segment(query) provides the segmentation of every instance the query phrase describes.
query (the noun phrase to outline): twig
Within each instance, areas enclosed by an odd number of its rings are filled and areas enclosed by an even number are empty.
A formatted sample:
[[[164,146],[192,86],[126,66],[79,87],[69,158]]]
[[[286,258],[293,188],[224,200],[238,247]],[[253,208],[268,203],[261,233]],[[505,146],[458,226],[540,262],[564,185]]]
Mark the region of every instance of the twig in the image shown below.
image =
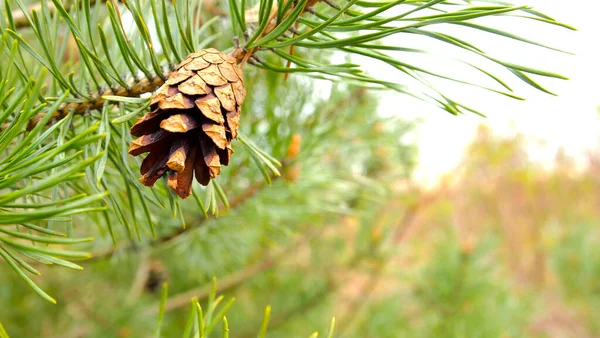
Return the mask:
[[[275,260],[271,257],[267,257],[262,261],[256,264],[250,266],[243,270],[235,272],[219,280],[217,284],[217,292],[221,293],[237,286],[249,279],[262,272],[271,268],[274,264]],[[191,298],[204,299],[208,297],[212,289],[212,285],[207,285],[205,286],[186,291],[168,299],[168,300],[165,306],[165,311],[171,311],[178,308],[189,306]],[[145,315],[156,315],[159,309],[159,305],[152,305],[145,310]]]
[[[254,53],[259,49],[255,48],[252,48],[249,50],[242,48],[236,48],[231,54],[238,60],[238,64],[243,67]],[[267,35],[275,29],[279,23],[277,20],[277,11],[273,10],[270,15],[267,21],[267,26],[263,31],[258,38],[259,39]],[[309,10],[310,6],[311,6],[322,0],[308,0],[305,6],[301,15],[305,12]],[[283,16],[284,18],[288,16],[293,10],[295,6],[291,6],[288,10]]]
[[[331,7],[338,10],[342,9],[336,4],[336,3],[331,0],[322,0],[326,3]]]
[[[295,38],[298,32],[298,30],[299,22],[296,22],[293,30],[293,34],[292,38]],[[289,52],[290,56],[294,54],[294,49],[295,45],[292,44],[290,47]],[[291,66],[291,59],[289,59],[286,64],[286,68],[290,68]],[[284,74],[284,81],[287,81],[290,72],[288,72]]]
[[[220,293],[232,289],[260,273],[273,268],[276,264],[284,261],[285,257],[293,253],[301,252],[301,246],[308,244],[314,239],[322,235],[324,229],[320,229],[309,233],[300,231],[303,235],[290,245],[281,249],[276,253],[269,251],[263,255],[261,261],[243,269],[230,274],[220,279],[217,284],[217,292]],[[167,302],[165,309],[168,311],[189,305],[190,299],[195,298],[200,300],[208,298],[212,288],[211,284],[184,292],[170,298]],[[150,314],[156,314],[159,307],[157,303],[155,305],[145,311]]]
[[[150,272],[151,266],[149,256],[146,251],[141,256],[139,265],[133,282],[131,286],[128,294],[126,298],[126,304],[134,304],[138,300],[144,289],[144,286],[148,278]]]
[[[181,228],[171,233],[166,234],[155,239],[145,244],[144,247],[152,247],[167,243],[177,238],[181,235],[197,228],[212,218],[202,218],[195,223],[185,228]],[[231,201],[229,209],[223,207],[219,208],[218,214],[222,215],[235,208],[242,205],[250,198],[260,191],[266,184],[262,181],[249,187]],[[83,262],[91,262],[106,259],[111,257],[118,252],[130,251],[139,249],[139,244],[135,242],[131,243],[126,246],[113,248],[112,248],[105,251],[92,254],[92,258]],[[271,180],[274,181],[280,176],[271,175]]]
[[[65,117],[72,111],[76,114],[82,115],[87,113],[92,110],[96,110],[101,109],[105,101],[102,96],[112,95],[130,97],[138,97],[142,94],[154,91],[165,82],[159,77],[157,77],[151,80],[145,78],[138,81],[134,81],[129,88],[120,87],[113,89],[108,89],[101,93],[92,94],[91,99],[81,102],[62,103],[57,110],[53,113],[54,121],[59,120]],[[30,119],[28,127],[31,129],[44,117],[46,113],[40,113]],[[164,76],[168,76],[171,72],[164,72]]]

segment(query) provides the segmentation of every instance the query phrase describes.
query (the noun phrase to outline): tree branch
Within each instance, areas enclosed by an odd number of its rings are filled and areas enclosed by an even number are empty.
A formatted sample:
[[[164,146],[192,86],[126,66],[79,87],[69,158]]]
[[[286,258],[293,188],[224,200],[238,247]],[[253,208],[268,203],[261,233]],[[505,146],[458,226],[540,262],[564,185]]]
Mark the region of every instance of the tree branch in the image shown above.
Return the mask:
[[[217,293],[222,293],[241,284],[249,279],[262,272],[269,269],[274,265],[276,260],[267,255],[267,257],[261,261],[244,269],[231,274],[219,280],[216,289]],[[213,286],[209,284],[204,286],[186,291],[168,299],[165,307],[165,311],[171,311],[189,305],[192,298],[205,299],[209,297]],[[143,314],[150,315],[156,315],[159,309],[159,305],[152,305],[145,310]]]
[[[74,102],[63,104],[52,114],[55,116],[54,121],[59,120],[65,117],[72,111],[79,115],[82,115],[92,110],[96,110],[101,109],[105,101],[102,96],[111,95],[130,97],[138,97],[142,94],[146,93],[153,92],[165,82],[159,77],[152,79],[143,79],[135,82],[128,88],[119,87],[114,89],[109,89],[101,93],[91,94],[91,100],[80,102]],[[249,50],[240,47],[236,47],[231,54],[236,58],[240,67],[243,67],[248,59],[257,51],[257,47]],[[261,37],[268,34],[277,27],[278,23],[276,19],[277,11],[273,11],[269,19],[269,23],[261,35]],[[21,26],[30,24],[21,10],[16,10],[12,13],[16,26],[18,21]],[[46,113],[40,113],[30,120],[28,127],[31,129],[44,117]],[[304,11],[319,2],[321,0],[309,0],[306,5]],[[163,73],[166,79],[169,76],[170,70]],[[38,5],[31,6],[30,9],[36,9],[42,6]],[[285,15],[289,15],[293,8],[292,6]],[[65,6],[67,8],[73,4],[70,1]],[[51,14],[55,11],[54,6],[48,7],[52,9]],[[218,12],[214,15],[220,15]],[[218,8],[214,5],[213,8]]]
[[[213,218],[211,217],[201,219],[192,225],[185,228],[181,228],[175,231],[159,237],[143,245],[145,247],[153,247],[170,242],[182,235],[196,229],[209,220]],[[220,206],[218,214],[225,214],[229,211],[242,205],[266,186],[266,182],[262,181],[249,187],[231,201],[229,209]],[[127,245],[122,247],[116,247],[100,252],[91,254],[93,257],[83,262],[92,262],[109,258],[119,252],[132,251],[140,249],[141,246],[135,242],[131,242]],[[281,176],[271,175],[271,180],[274,181]]]
[[[91,94],[91,100],[80,102],[63,103],[59,107],[53,114],[53,120],[56,121],[66,117],[72,110],[76,114],[82,115],[88,113],[89,111],[101,109],[105,102],[102,96],[107,96],[112,95],[130,97],[138,97],[144,93],[153,92],[165,82],[159,77],[150,80],[146,78],[133,82],[129,88],[120,87],[113,89],[108,89],[101,93]],[[30,119],[28,126],[29,129],[33,129],[45,115],[47,113],[40,113]],[[167,78],[170,72],[164,72],[164,73]]]
[[[274,267],[277,263],[282,262],[287,255],[301,251],[301,246],[309,243],[315,238],[322,234],[322,229],[310,235],[305,234],[294,243],[280,250],[276,253],[270,252],[265,253],[261,261],[238,271],[232,273],[220,279],[217,284],[216,289],[217,293],[221,293],[236,287],[244,282],[261,273]],[[165,310],[169,311],[189,305],[192,298],[196,298],[200,300],[208,298],[212,289],[212,285],[207,285],[183,292],[169,298],[166,303]],[[155,315],[159,308],[158,304],[155,304],[145,310],[145,313]]]

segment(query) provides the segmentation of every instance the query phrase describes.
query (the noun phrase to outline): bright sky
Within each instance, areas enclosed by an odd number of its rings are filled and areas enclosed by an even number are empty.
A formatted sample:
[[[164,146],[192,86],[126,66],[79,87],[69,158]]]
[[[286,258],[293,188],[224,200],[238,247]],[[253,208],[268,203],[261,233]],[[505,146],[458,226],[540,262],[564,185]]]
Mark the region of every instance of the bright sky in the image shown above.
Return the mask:
[[[382,113],[423,120],[418,132],[417,140],[420,150],[420,164],[416,178],[426,185],[434,184],[440,175],[455,167],[459,162],[464,148],[470,141],[479,123],[485,123],[499,134],[512,135],[518,131],[534,139],[542,140],[546,146],[532,147],[531,156],[542,163],[550,163],[558,147],[563,147],[568,154],[581,159],[588,150],[597,147],[600,142],[600,123],[597,108],[600,104],[600,23],[597,16],[600,11],[600,0],[514,0],[513,3],[533,6],[537,10],[577,28],[576,32],[529,20],[507,19],[489,22],[513,33],[576,54],[575,56],[514,42],[502,37],[444,27],[444,32],[460,36],[499,59],[561,74],[571,78],[567,81],[536,77],[537,81],[559,96],[555,97],[531,89],[506,71],[495,67],[518,95],[528,100],[518,101],[469,87],[452,85],[445,81],[435,82],[437,88],[462,102],[479,110],[489,117],[482,118],[472,114],[460,116],[453,116],[432,106],[395,93],[383,93],[380,108]],[[404,36],[394,38],[397,45],[433,49],[444,55],[450,54],[461,58],[471,58],[441,44],[421,38],[412,41]],[[481,78],[468,75],[464,68],[437,58],[428,59],[418,55],[414,63],[432,61],[425,64],[450,74],[455,74],[470,81]],[[392,80],[399,75],[385,66],[365,65],[370,74]]]

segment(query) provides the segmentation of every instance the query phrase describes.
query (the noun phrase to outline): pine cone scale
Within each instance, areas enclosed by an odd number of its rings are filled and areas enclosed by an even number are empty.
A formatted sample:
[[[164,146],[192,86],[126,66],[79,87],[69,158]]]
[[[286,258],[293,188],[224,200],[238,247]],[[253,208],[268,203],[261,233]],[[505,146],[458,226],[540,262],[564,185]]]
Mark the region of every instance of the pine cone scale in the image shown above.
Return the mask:
[[[167,184],[181,199],[190,196],[194,174],[199,184],[206,185],[220,174],[222,165],[228,165],[233,152],[231,141],[236,138],[241,109],[246,93],[243,81],[243,71],[237,66],[235,57],[224,54],[213,48],[209,48],[190,55],[180,63],[164,84],[153,95],[150,102],[152,111],[136,121],[131,130],[131,134],[138,137],[130,146],[129,153],[134,156],[149,152],[142,162],[140,169],[141,176],[140,181],[147,186],[152,186],[162,176],[167,175]]]
[[[245,99],[246,94],[246,90],[242,82],[243,81],[233,82],[232,85],[233,91],[237,104],[241,106]]]
[[[171,116],[164,120],[160,124],[160,128],[173,133],[184,133],[195,129],[200,127],[200,123],[197,119],[193,117],[188,114],[177,114]]]
[[[228,80],[229,82],[234,83],[241,80],[235,71],[233,66],[229,63],[227,62],[218,65],[218,68],[222,76]]]
[[[162,142],[168,138],[168,133],[164,130],[161,129],[151,134],[144,135],[133,141],[130,147],[129,152],[130,155],[136,156],[146,152],[151,152],[158,149]]]
[[[188,95],[183,95],[182,93],[178,93],[165,99],[159,102],[159,107],[161,110],[172,109],[189,109],[194,107],[194,104],[192,100]]]
[[[184,66],[183,68],[187,69],[185,70],[196,71],[201,70],[206,68],[211,65],[210,64],[210,63],[201,58],[197,58],[192,61]]]
[[[230,111],[235,110],[237,105],[231,85],[228,82],[228,84],[215,88],[214,91],[222,106],[225,110]]]
[[[177,89],[184,94],[191,95],[204,95],[208,94],[207,87],[206,89],[207,84],[203,81],[201,77],[197,75],[195,75],[178,85]]]
[[[203,159],[202,152],[200,149],[197,149],[196,152],[197,159],[195,163],[195,175],[197,182],[204,186],[208,184],[209,183],[211,178],[210,176],[208,167]]]
[[[182,198],[186,198],[191,194],[194,169],[194,163],[196,151],[192,149],[189,142],[185,142],[182,148],[178,149],[178,152],[185,154],[184,157],[183,166],[172,170],[169,175],[168,186],[172,189]],[[177,160],[181,160],[180,156]]]
[[[237,111],[229,112],[226,114],[227,122],[228,127],[231,132],[231,135],[233,139],[237,138],[237,131],[239,126],[240,116],[240,112],[238,109]]]
[[[148,113],[142,117],[137,119],[134,125],[131,129],[131,134],[138,137],[146,134],[150,133],[155,130],[159,127],[161,120],[159,117],[165,112],[158,112],[155,110],[149,113]]]
[[[198,75],[208,84],[212,86],[220,86],[228,83],[228,80],[222,76],[217,66],[213,64],[208,67],[198,71]]]
[[[226,166],[229,165],[230,158],[233,153],[233,149],[228,145],[225,149],[217,149],[217,154],[218,152],[220,162],[221,164]]]
[[[169,169],[179,172],[183,171],[185,169],[186,161],[188,156],[191,151],[191,145],[188,139],[178,139],[171,145],[171,153],[168,160],[166,164]]]
[[[148,164],[149,167],[151,165],[150,169],[146,172],[142,174],[140,180],[143,184],[147,186],[152,187],[157,180],[164,175],[168,168],[166,166],[169,157],[169,153],[165,151],[166,152],[156,152],[150,153],[151,155],[155,153],[157,154],[156,160]],[[146,157],[147,159],[150,155]]]
[[[204,162],[209,170],[209,174],[211,178],[215,178],[220,172],[221,168],[220,159],[216,151],[216,147],[208,142],[203,142],[201,146],[204,157]]]
[[[223,125],[209,124],[203,124],[202,129],[204,132],[213,142],[218,148],[223,149],[230,143],[226,137],[225,127]]]
[[[140,175],[144,175],[150,171],[161,159],[165,155],[159,152],[152,152],[143,160],[141,165],[140,168]]]
[[[183,70],[179,70],[175,72],[169,77],[165,83],[167,85],[175,85],[180,83],[190,78],[196,74],[194,72],[190,70],[185,69]]]
[[[208,53],[202,56],[202,58],[206,61],[212,64],[219,64],[224,62],[225,61],[223,57],[220,56],[221,53]]]
[[[215,96],[211,94],[196,100],[195,103],[198,108],[202,114],[202,115],[211,120],[219,124],[223,124],[225,120],[221,112],[221,105],[219,99]]]

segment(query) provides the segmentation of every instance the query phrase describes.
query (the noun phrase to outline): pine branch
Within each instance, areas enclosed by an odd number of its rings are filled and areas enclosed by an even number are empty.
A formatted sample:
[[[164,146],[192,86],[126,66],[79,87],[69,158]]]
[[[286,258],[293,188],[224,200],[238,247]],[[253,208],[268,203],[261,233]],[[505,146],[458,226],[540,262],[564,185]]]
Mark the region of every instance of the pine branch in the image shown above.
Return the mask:
[[[225,297],[218,294],[220,287],[217,287],[215,278],[212,285],[208,287],[205,297],[208,297],[208,303],[204,311],[197,297],[193,297],[185,300],[185,305],[191,306],[190,308],[184,330],[183,337],[209,337],[220,322],[222,322],[222,338],[229,338],[230,331],[227,316],[229,310],[235,299],[231,298],[226,301],[224,305],[220,306]],[[156,330],[156,337],[161,337],[164,315],[167,310],[168,300],[168,285],[166,282],[163,286],[160,304],[155,307],[158,311]],[[271,313],[271,306],[267,306],[264,311],[263,319],[258,334],[252,335],[260,338],[265,338],[268,329]],[[326,337],[332,338],[335,326],[335,318],[332,317]],[[311,334],[309,338],[314,338],[318,336],[318,330]],[[155,313],[156,311],[148,312]]]
[[[267,255],[263,260],[258,263],[251,265],[240,271],[237,271],[220,279],[217,288],[217,292],[220,293],[227,291],[240,285],[260,273],[270,269],[275,265],[275,263],[280,256],[274,257]],[[210,284],[205,286],[189,290],[170,298],[165,305],[165,311],[170,311],[189,306],[190,299],[195,298],[199,300],[207,299],[210,295],[212,288]],[[158,305],[152,305],[143,312],[148,315],[156,315],[158,309]]]
[[[81,187],[78,183],[66,184],[64,188],[97,193],[98,189],[117,190],[121,193],[95,197],[113,205],[114,211],[131,236],[135,235],[128,223],[132,219],[136,230],[140,229],[133,206],[136,189],[147,219],[151,218],[145,194],[132,184],[130,163],[125,150],[129,135],[125,124],[110,123],[111,106],[106,104],[107,96],[136,97],[156,90],[171,73],[163,71],[165,63],[171,65],[197,49],[205,48],[210,42],[196,43],[203,34],[192,31],[203,18],[196,19],[190,10],[182,21],[184,9],[165,0],[159,16],[139,3],[116,6],[111,0],[107,4],[108,16],[97,24],[71,0],[63,3],[55,0],[49,5],[26,7],[19,1],[20,11],[9,10],[0,17],[2,55],[7,57],[7,67],[0,70],[0,90],[1,109],[7,107],[9,112],[0,123],[0,130],[14,129],[0,141],[16,151],[4,160],[12,170],[16,190],[0,198],[15,197],[15,215],[3,215],[4,222],[11,225],[36,215],[48,220],[50,212],[65,211],[66,216],[71,215],[73,204],[56,208],[56,204],[40,203],[45,209],[34,212],[21,212],[18,196],[28,197],[37,191],[35,186],[16,183],[22,177],[39,177],[22,152],[34,138],[20,138],[25,141],[15,146],[10,142],[27,129],[49,138],[31,147],[31,157],[38,156],[34,151],[38,151],[49,159],[40,158],[40,167],[49,172],[49,165],[63,165],[57,153],[44,152],[42,147],[59,135],[57,146],[81,135],[81,128],[92,123],[86,119],[68,134],[70,119],[64,119],[71,114],[82,116],[93,110],[101,110],[101,129],[81,150],[86,157],[98,162],[85,169],[86,176],[97,180],[96,187]],[[320,0],[262,0],[258,6],[256,21],[246,27],[244,20],[244,8],[230,10],[234,37],[248,36],[244,47],[236,46],[232,53],[242,67],[247,63],[278,73],[300,72],[316,78],[382,88],[390,88],[434,103],[454,114],[472,109],[450,99],[429,84],[425,76],[431,76],[489,90],[515,98],[510,89],[502,80],[473,65],[467,64],[487,75],[510,92],[505,92],[445,76],[415,65],[404,63],[403,58],[385,54],[390,52],[428,53],[408,48],[385,45],[383,38],[402,33],[438,40],[502,66],[521,80],[540,90],[549,92],[530,78],[530,74],[554,78],[565,78],[559,75],[497,60],[467,42],[456,37],[426,29],[438,24],[458,25],[546,48],[550,48],[507,32],[467,22],[472,19],[503,15],[524,17],[555,25],[561,24],[528,8],[505,5],[491,6],[477,6],[469,1],[454,4],[449,1],[395,1],[389,2],[329,1],[317,10],[311,8]],[[412,81],[421,82],[429,92],[414,93],[410,83],[391,83],[368,77],[357,65],[348,63],[333,65],[319,58],[316,49],[345,52],[349,55],[360,55],[392,66]],[[99,253],[93,260],[108,258],[120,250],[128,251],[143,246],[153,247],[173,240],[190,230],[202,226],[204,219],[190,227],[172,232],[147,243],[130,245]],[[37,109],[24,109],[26,114],[12,116],[10,111],[20,112],[18,95],[31,91],[24,83],[33,75],[39,85],[26,106],[34,107],[43,102]],[[126,122],[145,110],[147,106],[139,105],[144,99],[123,99],[130,105],[120,104],[120,123]],[[249,188],[234,199],[230,206],[243,204],[267,184],[259,183]],[[82,172],[77,175],[57,175],[56,179],[40,181],[39,191],[59,184],[63,179],[74,180],[83,176]],[[19,253],[17,244],[6,241],[14,247],[4,251],[9,263],[13,261],[29,272],[36,270],[10,255]],[[121,9],[132,15],[137,31],[132,33],[121,20]],[[228,212],[226,208],[218,206],[216,194],[212,189],[212,211]],[[78,208],[77,213],[105,210],[105,204],[100,208]],[[109,179],[118,176],[125,181],[125,190]],[[279,176],[261,169],[268,183]],[[15,27],[24,27],[23,20],[32,28],[21,34],[15,31]],[[156,32],[150,32],[147,17],[153,16]],[[128,201],[131,212],[122,212],[119,203]],[[396,6],[393,16],[385,17],[385,11]],[[152,203],[160,204],[161,195],[155,194]],[[259,150],[245,144],[257,156],[262,156]],[[269,58],[255,54],[262,51],[271,54]],[[124,81],[122,74],[130,74],[131,82]],[[225,195],[218,192],[223,204],[227,206]],[[99,38],[103,41],[102,50],[95,44]],[[59,121],[47,129],[41,128],[53,121]],[[218,20],[210,20],[200,31]],[[152,40],[151,33],[157,33],[159,39]],[[10,74],[8,83],[2,81],[6,74]],[[58,96],[63,96],[64,103],[57,103]],[[46,76],[40,69],[49,71],[52,76]],[[62,197],[73,203],[66,192]],[[74,172],[84,170],[74,165]],[[237,2],[231,0],[230,5],[235,8]],[[109,228],[111,216],[106,212]],[[50,203],[56,203],[57,197],[53,196]],[[308,11],[312,16],[301,17]],[[178,208],[178,204],[172,203],[171,208]]]
[[[297,316],[305,314],[309,311],[323,302],[331,293],[336,291],[342,284],[335,281],[332,275],[328,273],[327,277],[327,284],[320,290],[309,298],[306,299],[297,306],[275,317],[270,323],[269,328],[272,330],[276,329],[286,324],[291,318],[297,318]],[[250,338],[254,335],[249,332],[239,335],[242,337],[246,337]]]
[[[153,92],[165,82],[159,77],[155,77],[151,79],[146,78],[133,82],[129,88],[121,87],[112,89],[108,89],[103,92],[90,95],[91,98],[80,102],[72,102],[61,105],[52,117],[54,121],[59,120],[65,117],[72,111],[79,116],[87,113],[92,110],[97,110],[101,108],[106,101],[103,97],[108,96],[137,97],[143,94]],[[240,67],[244,66],[252,55],[260,49],[252,48],[249,49],[238,47],[230,54],[235,57]],[[272,32],[277,26],[277,12],[273,11],[268,20],[267,26],[259,37],[265,36]],[[37,125],[44,117],[46,113],[41,113],[30,120],[29,127],[31,129]],[[310,0],[305,8],[303,12],[307,10],[309,5],[312,6],[321,0]],[[28,22],[22,11],[14,11],[18,13],[27,24]],[[288,16],[295,6],[292,6],[285,15],[284,18]],[[163,73],[166,79],[170,74],[170,70]]]
[[[516,99],[523,99],[511,93],[512,89],[497,77],[474,65],[466,64],[491,78],[502,86],[500,90],[439,74],[415,65],[408,64],[381,51],[392,51],[428,53],[424,51],[368,43],[380,41],[387,36],[403,33],[439,40],[477,55],[504,67],[521,80],[538,89],[550,93],[531,78],[528,74],[564,79],[561,75],[505,62],[495,59],[467,42],[442,33],[435,33],[425,29],[433,25],[446,24],[461,25],[518,41],[556,50],[516,35],[489,27],[472,24],[468,20],[501,15],[518,15],[519,10],[530,15],[523,18],[535,20],[543,19],[546,23],[573,29],[569,26],[562,24],[527,7],[506,5],[486,7],[473,7],[472,11],[452,11],[440,6],[448,6],[447,1],[434,1],[423,3],[408,4],[401,1],[371,5],[353,0],[343,6],[327,1],[328,6],[318,12],[312,8],[321,0],[290,1],[282,3],[265,0],[259,6],[257,15],[238,8],[232,1],[231,16],[234,31],[248,33],[246,23],[257,21],[258,26],[243,48],[237,46],[232,53],[242,68],[258,50],[271,50],[289,65],[283,68],[266,62],[251,62],[258,67],[284,73],[297,72],[319,74],[310,76],[332,80],[336,77],[351,82],[392,89],[428,101],[453,114],[467,111],[482,114],[446,96],[435,88],[424,76],[440,78],[498,93]],[[369,77],[353,64],[330,65],[324,64],[283,52],[281,47],[298,46],[313,49],[338,49],[350,54],[355,54],[388,64],[407,76],[407,80],[419,82],[426,87],[427,91],[416,92],[410,87]],[[102,107],[104,102],[102,95],[121,95],[134,97],[152,91],[163,82],[152,78],[150,69],[138,62],[136,66],[146,74],[148,83],[136,83],[130,89],[118,88],[96,94],[79,102],[73,102],[60,108],[55,117],[59,119],[65,116],[72,110],[79,114]],[[79,41],[78,46],[89,71],[89,77],[96,82],[97,72],[93,70],[88,59],[98,63],[98,54]],[[406,6],[411,9],[389,18],[377,16],[396,6]],[[193,47],[185,32],[180,31],[188,51],[177,51],[171,42],[171,53],[181,58],[181,52],[191,52]],[[155,71],[158,66],[154,49],[148,42],[149,36],[147,32],[142,37],[148,47]],[[102,65],[101,75],[110,83],[116,74],[105,73],[109,67]],[[31,24],[23,11],[14,11],[18,22],[24,21]],[[359,34],[354,37],[337,37],[334,33],[339,31]],[[61,14],[67,20],[71,20],[65,12],[72,3],[67,2],[61,10]],[[364,13],[354,7],[368,8],[373,6],[380,7],[373,11]],[[301,18],[306,11],[312,13],[318,20]],[[69,85],[56,70],[52,73],[61,81],[63,86]],[[293,26],[300,22],[307,28],[298,32]],[[134,16],[141,16],[138,9],[127,6]],[[436,10],[441,14],[427,15],[427,10]],[[55,6],[49,6],[46,12],[56,13]],[[122,35],[123,42],[129,39],[122,31],[117,33]],[[335,15],[328,16],[328,9],[335,9]],[[295,32],[290,38],[285,34],[291,29]],[[75,38],[82,39],[81,33],[73,32]],[[32,120],[32,125],[36,124],[42,115]],[[118,8],[109,6],[115,13],[119,15]],[[128,51],[133,57],[133,61],[139,60],[132,52]],[[467,10],[473,4],[465,4]],[[163,49],[167,46],[161,41]],[[244,21],[244,12],[248,15]]]
[[[247,281],[260,273],[274,268],[278,262],[282,262],[284,258],[293,253],[301,252],[301,246],[305,245],[310,242],[315,238],[322,234],[322,230],[308,235],[306,233],[294,243],[287,246],[277,252],[268,252],[264,254],[262,260],[241,270],[230,274],[220,279],[217,288],[217,292],[220,293],[227,291],[236,287]],[[189,305],[189,299],[194,298],[201,300],[208,298],[211,291],[211,285],[201,287],[192,289],[179,294],[169,299],[165,307],[166,312]],[[145,311],[154,314],[158,306],[152,306]]]
[[[273,32],[274,29],[278,27],[278,24],[286,19],[294,10],[299,4],[294,4],[288,9],[280,20],[278,20],[278,12],[277,8],[273,8],[270,13],[269,17],[266,21],[266,27],[257,36],[254,40],[259,40]],[[249,49],[243,48],[236,48],[233,54],[239,62],[240,66],[243,67],[253,54],[258,51],[258,47],[253,47]],[[305,4],[300,13],[298,17],[302,16],[303,14],[319,2],[322,0],[308,0]],[[246,44],[251,46],[252,39]]]
[[[230,201],[229,208],[222,206],[220,207],[217,214],[222,215],[241,206],[260,191],[268,185],[265,181],[261,181],[249,187]],[[185,228],[181,228],[171,233],[166,234],[155,239],[144,245],[146,247],[156,247],[166,243],[168,243],[193,230],[198,228],[212,218],[204,218]],[[92,254],[91,258],[84,262],[90,262],[108,259],[118,253],[138,250],[140,246],[137,242],[132,242],[129,244],[119,248],[112,248],[102,252]],[[271,180],[275,180],[281,176],[271,174]]]
[[[106,101],[104,97],[109,96],[134,97],[138,97],[143,94],[155,91],[159,87],[165,82],[159,76],[152,79],[145,78],[138,81],[134,81],[129,88],[119,87],[115,89],[108,89],[101,93],[91,95],[91,99],[80,102],[71,102],[61,104],[57,110],[53,114],[52,118],[48,122],[55,122],[64,118],[72,111],[77,115],[83,115],[88,113],[93,110],[100,110]],[[45,117],[46,113],[40,113],[30,119],[28,128],[32,129]],[[171,72],[164,72],[164,76],[168,76]]]

